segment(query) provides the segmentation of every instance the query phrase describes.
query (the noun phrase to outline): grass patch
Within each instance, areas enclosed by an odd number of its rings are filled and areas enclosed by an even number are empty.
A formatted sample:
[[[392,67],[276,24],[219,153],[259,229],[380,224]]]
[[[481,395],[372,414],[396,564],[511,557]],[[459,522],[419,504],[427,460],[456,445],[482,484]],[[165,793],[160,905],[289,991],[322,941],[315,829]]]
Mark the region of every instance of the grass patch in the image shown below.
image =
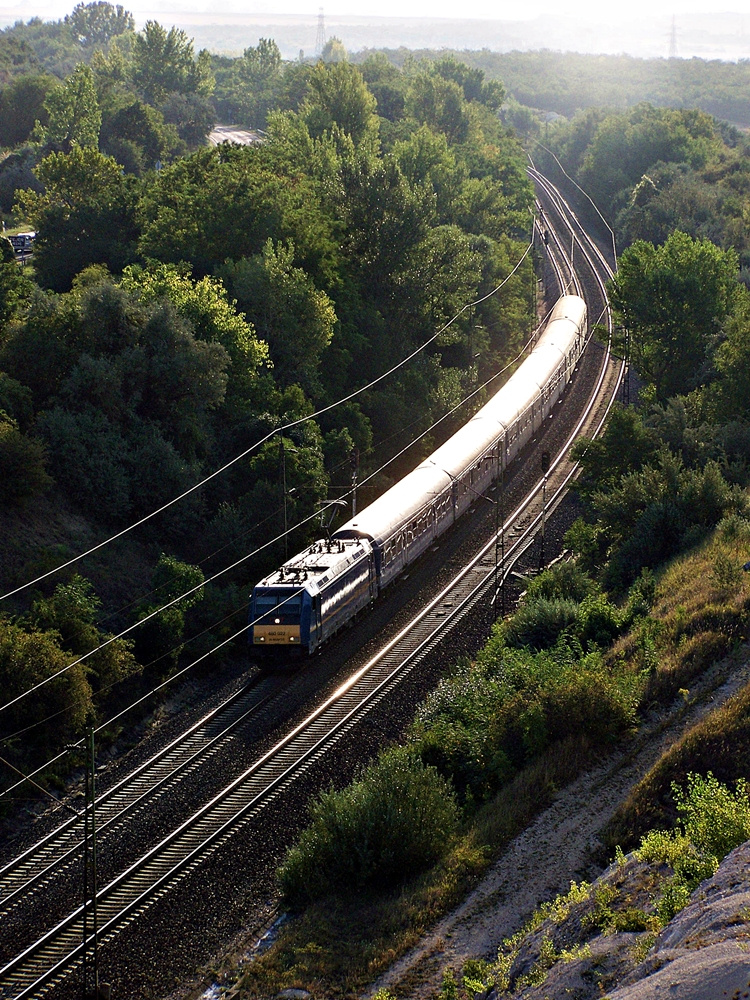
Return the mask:
[[[652,828],[673,826],[677,816],[677,806],[671,790],[673,784],[684,785],[689,772],[706,773],[711,770],[720,781],[729,783],[750,775],[750,683],[724,705],[714,711],[689,731],[672,747],[661,758],[633,790],[607,826],[604,835],[605,844],[612,850],[617,843],[627,848],[634,846],[643,834]]]
[[[634,730],[638,712],[654,705],[688,704],[695,680],[750,633],[750,580],[736,571],[746,533],[744,521],[736,517],[734,527],[721,525],[712,538],[655,577],[647,573],[635,584],[622,610],[576,574],[550,576],[530,589],[529,605],[520,622],[528,632],[546,625],[551,602],[571,602],[563,624],[555,621],[545,641],[555,644],[538,652],[515,645],[521,632],[500,623],[475,663],[463,663],[432,693],[418,713],[411,735],[411,748],[454,784],[463,812],[464,824],[436,865],[397,887],[375,881],[339,880],[336,893],[317,899],[286,927],[276,945],[250,965],[241,982],[239,997],[270,997],[283,988],[298,987],[332,998],[356,995],[419,940],[424,931],[460,901],[509,842],[551,801],[556,791],[586,768],[595,756]],[[635,845],[646,831],[676,818],[678,802],[670,798],[672,782],[712,767],[720,780],[731,780],[750,764],[750,686],[735,700],[682,740],[646,779],[608,829],[608,844]],[[685,904],[686,879],[665,885],[660,874],[657,886],[588,900],[592,933],[635,932],[645,939],[661,917]],[[527,972],[541,982],[551,962],[582,958],[584,941],[554,941]],[[439,955],[425,956],[420,973],[437,971]],[[727,762],[725,768],[716,766],[718,756]]]
[[[286,988],[297,987],[330,998],[348,997],[360,991],[417,942],[433,923],[460,902],[510,841],[552,800],[555,792],[592,762],[592,751],[587,739],[571,740],[542,756],[477,811],[470,826],[463,831],[448,854],[433,868],[412,882],[386,893],[372,892],[330,897],[311,906],[284,928],[277,943],[251,964],[240,983],[239,998],[269,997]]]

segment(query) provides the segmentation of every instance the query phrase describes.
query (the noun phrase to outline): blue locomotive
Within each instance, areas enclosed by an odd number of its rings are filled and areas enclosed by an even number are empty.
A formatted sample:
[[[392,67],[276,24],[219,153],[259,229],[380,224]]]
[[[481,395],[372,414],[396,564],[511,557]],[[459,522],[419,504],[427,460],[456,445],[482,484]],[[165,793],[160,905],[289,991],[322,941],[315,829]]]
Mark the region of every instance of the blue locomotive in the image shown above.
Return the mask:
[[[567,385],[586,342],[586,305],[578,296],[564,296],[555,304],[546,327],[529,356],[501,388],[473,418],[407,476],[339,528],[329,540],[318,540],[255,585],[250,606],[250,643],[254,648],[297,649],[312,653],[397,578],[485,491],[536,433]]]

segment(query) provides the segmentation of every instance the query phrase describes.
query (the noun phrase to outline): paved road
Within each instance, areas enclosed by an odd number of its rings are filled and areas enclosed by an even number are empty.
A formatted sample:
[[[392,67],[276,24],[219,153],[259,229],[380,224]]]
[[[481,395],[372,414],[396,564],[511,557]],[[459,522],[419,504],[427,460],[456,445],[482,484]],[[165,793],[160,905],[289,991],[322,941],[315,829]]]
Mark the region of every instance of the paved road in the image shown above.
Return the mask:
[[[209,134],[209,142],[213,145],[217,146],[224,142],[240,144],[254,144],[262,141],[263,137],[259,132],[227,125],[223,125],[217,124]]]

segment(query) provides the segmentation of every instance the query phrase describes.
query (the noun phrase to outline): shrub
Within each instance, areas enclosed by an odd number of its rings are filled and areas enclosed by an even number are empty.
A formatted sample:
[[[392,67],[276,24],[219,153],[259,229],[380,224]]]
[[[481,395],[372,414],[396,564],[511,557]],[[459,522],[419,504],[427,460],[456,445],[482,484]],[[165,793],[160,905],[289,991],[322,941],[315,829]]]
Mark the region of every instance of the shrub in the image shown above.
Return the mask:
[[[680,819],[675,831],[652,831],[643,837],[638,853],[641,860],[669,864],[675,874],[665,881],[661,897],[657,904],[657,915],[663,926],[686,905],[693,890],[704,880],[712,876],[725,856],[750,837],[750,800],[747,781],[738,779],[734,794],[709,772],[705,778],[695,773],[688,773],[684,789],[673,782],[672,792]]]
[[[604,594],[589,594],[581,603],[576,614],[575,634],[583,646],[590,649],[596,647],[604,649],[608,648],[621,632],[622,615],[615,606],[608,601]]]
[[[583,656],[579,647],[562,640],[551,650],[534,653],[527,649],[517,650],[490,643],[474,666],[466,666],[439,684],[420,710],[413,729],[424,759],[450,777],[460,794],[481,801],[511,778],[517,769],[529,763],[552,744],[583,736],[598,746],[609,743],[634,724],[638,679],[606,669],[598,652]]]
[[[636,620],[647,617],[654,605],[656,593],[656,582],[653,572],[649,569],[645,568],[630,588],[622,622],[623,628],[630,629]]]
[[[718,551],[714,558],[711,573],[713,582],[722,595],[726,596],[741,587],[743,576],[741,563],[738,558],[734,558],[723,551]]]
[[[0,410],[0,500],[10,504],[17,504],[48,488],[52,484],[52,480],[45,470],[46,453],[42,443],[21,433],[18,429],[16,422],[7,418]]]
[[[576,560],[557,563],[530,580],[527,586],[527,600],[533,600],[539,598],[560,599],[569,599],[579,603],[595,591],[598,587]]]
[[[750,838],[750,800],[747,780],[738,779],[734,794],[709,771],[705,778],[695,773],[688,774],[685,789],[673,784],[672,789],[685,834],[698,849],[714,855],[718,860],[723,859],[732,849]]]
[[[720,521],[717,527],[716,533],[716,537],[727,544],[732,542],[745,545],[750,541],[750,520],[736,513],[731,513]]]
[[[574,600],[562,598],[540,598],[525,601],[510,621],[505,625],[504,634],[507,645],[516,648],[526,647],[537,650],[547,649],[554,645],[561,633],[576,621],[578,606]]]
[[[611,848],[618,842],[628,848],[637,844],[641,836],[654,827],[665,827],[673,824],[678,816],[670,789],[676,783],[681,786],[687,782],[687,775],[694,772],[712,773],[721,782],[733,782],[740,776],[750,774],[750,685],[746,685],[739,693],[692,728],[662,757],[630,795],[608,826],[604,840]]]
[[[374,884],[385,885],[410,877],[442,856],[457,828],[458,809],[452,787],[434,768],[426,766],[409,749],[395,748],[385,753],[365,770],[357,781],[340,791],[331,790],[321,795],[311,808],[312,822],[288,854],[279,871],[280,883],[287,902],[295,906],[333,892],[344,892]]]

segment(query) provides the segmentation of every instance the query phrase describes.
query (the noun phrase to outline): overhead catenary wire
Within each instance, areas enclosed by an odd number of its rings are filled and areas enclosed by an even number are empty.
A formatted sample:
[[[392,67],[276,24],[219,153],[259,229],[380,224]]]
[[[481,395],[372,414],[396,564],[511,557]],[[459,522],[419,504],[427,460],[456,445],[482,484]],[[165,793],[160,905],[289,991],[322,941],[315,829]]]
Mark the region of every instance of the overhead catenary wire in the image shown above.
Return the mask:
[[[463,305],[460,310],[427,340],[386,372],[345,396],[305,416],[281,425],[272,430],[210,474],[160,507],[81,553],[71,558],[54,568],[15,588],[0,595],[1,602],[39,583],[60,571],[69,567],[141,526],[198,490],[241,460],[251,454],[275,435],[315,419],[348,402],[377,385],[411,361],[431,344],[468,310],[482,303],[497,293],[518,270],[533,248],[533,241],[526,248],[523,254],[508,275],[492,290],[479,298]]]
[[[248,623],[244,623],[241,629],[233,633],[181,669],[152,688],[112,717],[98,725],[93,731],[95,735],[117,722],[134,709],[165,688],[175,680],[183,676],[214,653],[247,631],[248,628],[257,622],[253,621]],[[0,799],[4,797],[54,764],[66,757],[70,750],[66,749],[32,771],[19,782],[0,792]],[[301,587],[299,591],[294,591],[279,605],[283,605],[303,591]],[[79,740],[71,746],[77,748],[83,745],[83,740]]]
[[[618,262],[615,232],[605,218],[593,199],[583,187],[572,177],[568,173],[556,154],[537,138],[533,136],[527,136],[550,155],[551,155],[559,167],[564,176],[579,190],[590,203],[605,226],[609,231],[612,241],[614,274],[618,269]],[[532,164],[532,168],[537,171],[529,154],[529,160]]]
[[[431,432],[500,377],[519,360],[532,344],[536,335],[536,329],[515,357],[480,385],[476,387],[466,396],[360,482],[358,488],[364,486]],[[288,529],[244,556],[242,558],[196,586],[160,609],[153,612],[149,618],[170,607],[243,562],[283,539],[287,535],[322,515],[325,511],[333,507],[341,500],[351,495],[352,489],[343,491],[342,496],[330,501],[321,508]],[[57,672],[21,694],[12,701],[0,707],[0,713],[37,690],[110,643],[120,638],[149,619],[144,617],[124,631],[112,637]],[[101,724],[98,730],[111,725],[130,710],[180,676],[224,645],[230,640],[225,640],[197,660],[168,678],[161,684],[114,717]],[[37,774],[62,758],[65,754],[59,754],[31,774]],[[230,638],[235,638],[243,633],[253,623],[248,623]],[[20,734],[18,732],[4,738],[4,742]],[[545,322],[549,315],[548,311],[541,323]],[[55,713],[50,719],[62,714],[64,710],[60,713]],[[30,726],[20,733],[34,727]],[[230,615],[220,620],[226,620]]]

